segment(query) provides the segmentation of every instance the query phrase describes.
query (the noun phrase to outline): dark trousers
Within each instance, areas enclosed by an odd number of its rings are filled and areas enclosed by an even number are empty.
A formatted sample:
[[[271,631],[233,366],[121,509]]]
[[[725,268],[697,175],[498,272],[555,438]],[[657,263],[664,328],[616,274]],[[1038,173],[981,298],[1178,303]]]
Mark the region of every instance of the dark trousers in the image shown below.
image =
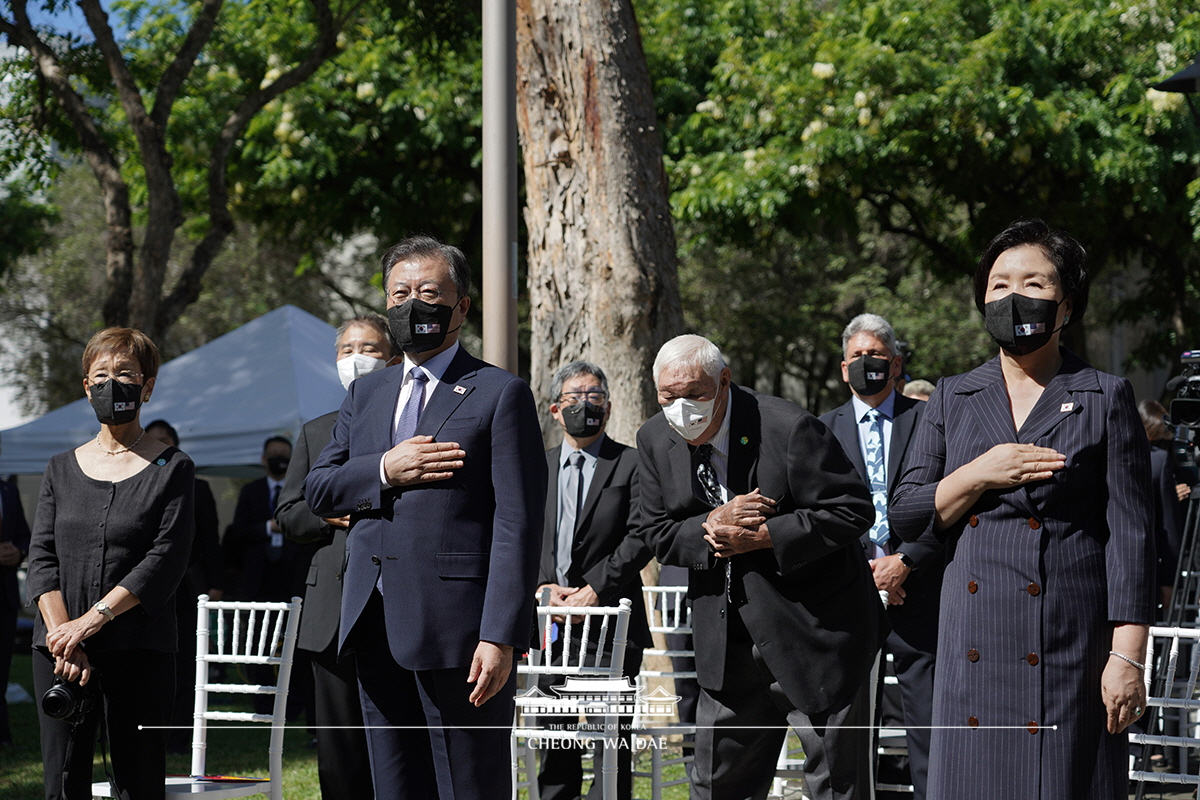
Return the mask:
[[[558,746],[539,750],[539,791],[543,800],[574,800],[582,795],[583,770],[581,761],[582,748]],[[617,720],[629,749],[617,750],[617,800],[628,800],[632,795],[632,717],[622,716]],[[633,680],[639,675],[643,649],[627,644],[622,673]],[[599,799],[602,795],[600,764],[604,749],[598,745],[594,751],[594,778],[587,797]],[[539,676],[538,688],[548,695],[554,696],[553,688],[566,682],[563,675],[551,676]],[[577,719],[541,716],[536,721],[540,727],[564,726],[576,724]],[[561,654],[551,650],[553,663],[561,663]],[[589,717],[588,724],[601,724],[602,718]],[[609,663],[606,658],[602,663]]]
[[[511,760],[510,739],[514,708],[516,670],[515,663],[505,686],[481,707],[474,707],[468,699],[474,685],[467,682],[469,667],[419,671],[406,670],[395,662],[389,649],[381,595],[374,591],[349,638],[356,655],[357,672],[376,800],[508,800],[511,796]]]
[[[354,655],[350,653],[338,663],[336,642],[320,653],[307,651],[312,664],[317,732],[318,766],[322,797],[330,799],[344,797],[360,800],[373,800],[373,791],[367,741],[360,702]]]
[[[39,699],[53,683],[54,662],[45,650],[35,649],[33,663],[35,694],[37,698],[44,772],[46,800],[86,800],[91,798],[92,766],[102,713],[104,718],[112,776],[121,797],[127,800],[162,800],[165,796],[166,731],[161,726],[168,724],[174,693],[174,654],[145,650],[112,651],[90,655],[90,661],[100,701],[90,713],[76,726],[44,716]],[[65,787],[63,781],[65,765],[67,772]]]
[[[909,637],[905,637],[903,626],[897,625],[887,640],[887,647],[893,655],[899,691],[902,702],[910,774],[914,790],[914,800],[925,800],[927,784],[931,733],[935,652],[931,649],[923,649]]]
[[[8,606],[4,600],[0,597],[0,690],[5,689],[9,681],[12,657],[14,651],[17,622],[17,609]],[[5,697],[0,692],[0,744],[9,744],[13,742],[9,719],[8,707]]]
[[[695,760],[692,775],[692,800],[763,800],[767,796],[788,725],[797,730],[806,756],[805,775],[813,800],[853,800],[872,797],[869,774],[870,741],[869,681],[865,678],[859,691],[841,706],[810,716],[796,710],[750,642],[731,641],[727,649],[724,690],[716,691],[702,688],[699,702]]]

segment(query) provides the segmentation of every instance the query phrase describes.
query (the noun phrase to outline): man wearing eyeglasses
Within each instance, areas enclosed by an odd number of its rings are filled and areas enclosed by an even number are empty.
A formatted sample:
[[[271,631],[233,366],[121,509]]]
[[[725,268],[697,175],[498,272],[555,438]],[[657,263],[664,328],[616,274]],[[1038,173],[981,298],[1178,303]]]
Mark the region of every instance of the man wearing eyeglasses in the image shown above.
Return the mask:
[[[376,800],[506,798],[511,792],[509,741],[515,684],[514,658],[529,644],[547,482],[536,406],[527,383],[470,355],[457,342],[469,305],[470,266],[460,250],[427,237],[411,237],[387,250],[382,263],[389,329],[404,355],[402,367],[365,374],[351,383],[329,441],[304,482],[304,496],[313,512],[324,518],[350,515],[338,651],[355,653]]]
[[[643,649],[651,643],[644,607],[640,572],[652,555],[640,538],[629,535],[634,524],[633,513],[637,498],[637,451],[606,436],[605,429],[611,408],[605,374],[598,365],[577,360],[557,370],[552,380],[550,412],[563,431],[563,443],[546,451],[549,478],[538,592],[549,587],[551,605],[567,607],[614,606],[624,597],[633,603],[623,674],[637,677]],[[539,790],[543,800],[573,800],[581,795],[583,776],[579,749],[551,748],[540,752]],[[624,753],[618,759],[618,799],[630,798],[632,760]],[[561,676],[548,676],[539,681],[539,688],[547,693],[563,682]],[[600,797],[600,781],[594,781],[589,796]],[[558,660],[558,648],[551,646],[551,657]],[[633,720],[621,717],[621,725],[626,728]]]

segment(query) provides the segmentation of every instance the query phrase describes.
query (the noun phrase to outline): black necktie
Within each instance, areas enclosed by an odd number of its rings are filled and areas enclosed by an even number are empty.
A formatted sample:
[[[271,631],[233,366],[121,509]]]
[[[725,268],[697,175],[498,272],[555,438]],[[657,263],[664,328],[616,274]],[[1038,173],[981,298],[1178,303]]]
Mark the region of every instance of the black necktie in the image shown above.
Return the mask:
[[[701,499],[706,501],[715,508],[723,504],[721,489],[711,460],[713,449],[712,444],[706,443],[697,447],[695,452],[696,466],[696,474],[702,493]]]

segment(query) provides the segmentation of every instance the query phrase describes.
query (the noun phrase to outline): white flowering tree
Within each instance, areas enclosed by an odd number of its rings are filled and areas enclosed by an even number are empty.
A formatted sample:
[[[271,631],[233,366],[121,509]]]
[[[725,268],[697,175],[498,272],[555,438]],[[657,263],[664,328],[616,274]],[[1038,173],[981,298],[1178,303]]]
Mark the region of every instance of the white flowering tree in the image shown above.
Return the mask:
[[[1040,216],[1072,232],[1088,245],[1098,272],[1139,262],[1143,273],[1113,313],[1153,318],[1138,354],[1147,363],[1200,340],[1200,262],[1194,242],[1200,226],[1200,134],[1178,95],[1159,95],[1148,87],[1185,66],[1200,49],[1200,14],[1155,0],[1004,0],[983,4],[966,0],[856,0],[827,4],[645,0],[639,5],[661,118],[667,131],[666,158],[681,245],[681,284],[689,327],[710,327],[751,371],[743,379],[799,380],[806,384],[801,399],[818,406],[836,367],[837,333],[851,315],[868,308],[889,315],[919,352],[930,377],[973,366],[979,356],[979,329],[964,280],[985,242],[1017,217]],[[723,285],[720,306],[709,311],[692,299],[711,295]],[[762,324],[741,324],[749,313]]]

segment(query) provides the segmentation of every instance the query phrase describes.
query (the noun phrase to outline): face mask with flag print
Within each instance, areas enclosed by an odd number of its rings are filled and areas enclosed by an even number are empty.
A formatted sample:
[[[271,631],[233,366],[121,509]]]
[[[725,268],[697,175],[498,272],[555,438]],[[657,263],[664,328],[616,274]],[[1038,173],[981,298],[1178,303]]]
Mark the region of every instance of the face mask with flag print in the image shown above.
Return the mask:
[[[986,304],[984,310],[986,329],[998,345],[1011,354],[1019,356],[1028,355],[1046,345],[1057,330],[1054,326],[1057,318],[1058,307],[1062,301],[1034,298],[1013,292],[1004,297]]]

